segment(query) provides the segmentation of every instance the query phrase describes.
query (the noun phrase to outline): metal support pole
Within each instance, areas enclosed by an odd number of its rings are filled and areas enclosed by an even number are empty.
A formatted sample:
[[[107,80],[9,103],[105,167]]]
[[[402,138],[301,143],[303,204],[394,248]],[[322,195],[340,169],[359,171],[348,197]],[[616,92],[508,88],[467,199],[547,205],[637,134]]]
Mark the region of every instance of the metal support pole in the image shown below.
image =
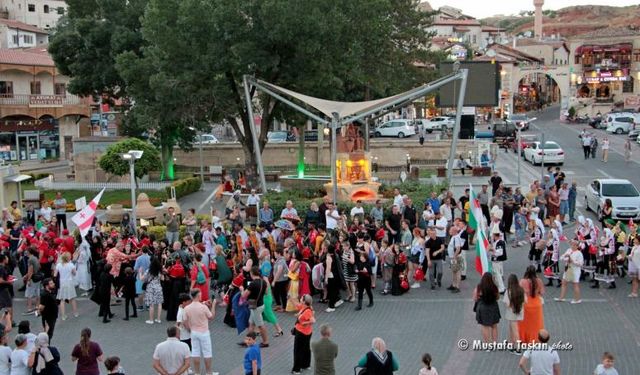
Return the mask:
[[[364,132],[363,136],[364,140],[364,150],[367,152],[371,151],[370,150],[370,139],[369,135],[370,131],[370,127],[371,117],[366,117],[364,123]]]
[[[542,132],[541,139],[541,148],[542,152],[541,163],[541,174],[540,183],[542,184],[544,180],[544,169],[545,149],[545,134],[546,133]]]
[[[466,90],[468,71],[467,69],[461,69],[461,86],[457,104],[456,115],[456,121],[454,127],[452,136],[452,140],[447,169],[447,178],[450,189],[452,185],[452,177],[453,167],[459,135],[462,112]]]
[[[521,153],[521,130],[517,130],[517,160],[518,158],[517,165],[517,182],[519,187],[521,184],[521,158],[522,160]]]
[[[204,190],[204,169],[203,152],[202,133],[200,132],[199,148],[200,168],[200,174],[201,186],[200,191]]]
[[[137,228],[136,215],[136,210],[135,187],[135,169],[134,162],[135,164],[135,159],[132,154],[130,161],[129,159],[130,168],[131,188],[131,202],[132,206],[131,213],[131,217],[134,224]]]
[[[337,135],[336,135],[339,122],[339,114],[334,111],[331,124],[331,175],[333,187],[332,192],[332,199],[335,204],[337,201],[338,184],[337,183],[337,164],[336,166],[337,158]]]
[[[260,150],[259,143],[256,132],[251,97],[249,87],[248,77],[246,74],[243,78],[245,97],[247,108],[247,114],[249,118],[251,135],[253,140],[255,159],[257,163],[258,173],[260,177],[261,189],[263,194],[267,194],[267,188],[262,157]]]

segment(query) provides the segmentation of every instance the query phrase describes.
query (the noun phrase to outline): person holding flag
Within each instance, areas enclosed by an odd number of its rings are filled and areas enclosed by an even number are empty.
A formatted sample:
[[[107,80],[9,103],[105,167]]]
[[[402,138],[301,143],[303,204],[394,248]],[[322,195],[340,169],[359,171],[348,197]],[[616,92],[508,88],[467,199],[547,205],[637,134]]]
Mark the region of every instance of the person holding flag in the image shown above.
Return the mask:
[[[97,209],[100,200],[106,188],[103,188],[98,194],[97,196],[93,198],[89,204],[85,206],[82,210],[77,213],[72,217],[72,221],[76,224],[80,232],[81,237],[84,238],[88,232],[91,228]]]
[[[487,231],[480,203],[471,185],[469,189],[470,193],[469,225],[476,232],[475,250],[476,248],[476,269],[481,275],[487,272],[492,272],[490,258],[488,253],[489,245],[489,240],[487,236]]]

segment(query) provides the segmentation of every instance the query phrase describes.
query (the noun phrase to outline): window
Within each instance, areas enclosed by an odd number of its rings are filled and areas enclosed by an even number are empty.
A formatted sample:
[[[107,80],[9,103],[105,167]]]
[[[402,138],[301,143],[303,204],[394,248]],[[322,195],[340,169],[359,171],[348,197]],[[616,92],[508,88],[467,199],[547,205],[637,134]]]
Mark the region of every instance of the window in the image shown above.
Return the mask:
[[[33,44],[34,41],[33,36],[34,35],[23,35],[23,40],[24,44]]]
[[[0,94],[4,97],[13,97],[13,82],[11,81],[0,81]]]
[[[28,11],[30,12],[34,12],[36,11],[36,7],[35,4],[28,4]]]
[[[19,35],[15,34],[17,35],[13,35],[12,38],[13,44],[19,46]]]
[[[634,91],[634,78],[631,76],[629,76],[627,80],[622,82],[622,92],[625,93],[633,93]]]
[[[41,82],[39,81],[32,81],[30,84],[31,95],[40,95],[41,93]]]
[[[54,87],[54,94],[60,96],[66,96],[66,84],[64,83],[56,83]]]
[[[65,13],[65,8],[63,7],[58,7],[57,10],[57,14],[60,15],[64,15]]]
[[[49,5],[44,5],[44,13],[47,14],[51,11],[50,10]]]

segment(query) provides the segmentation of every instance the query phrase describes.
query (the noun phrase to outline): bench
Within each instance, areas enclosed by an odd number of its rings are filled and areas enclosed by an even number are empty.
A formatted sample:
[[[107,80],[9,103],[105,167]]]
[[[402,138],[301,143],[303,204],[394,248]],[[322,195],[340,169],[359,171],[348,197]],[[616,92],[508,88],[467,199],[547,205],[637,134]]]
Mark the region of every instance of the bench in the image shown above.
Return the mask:
[[[210,181],[214,181],[214,177],[222,177],[224,171],[222,166],[209,166],[209,168],[208,172],[204,172],[204,176],[203,177],[204,179],[208,179]],[[194,177],[198,177],[202,174],[199,172],[194,172],[193,175]]]

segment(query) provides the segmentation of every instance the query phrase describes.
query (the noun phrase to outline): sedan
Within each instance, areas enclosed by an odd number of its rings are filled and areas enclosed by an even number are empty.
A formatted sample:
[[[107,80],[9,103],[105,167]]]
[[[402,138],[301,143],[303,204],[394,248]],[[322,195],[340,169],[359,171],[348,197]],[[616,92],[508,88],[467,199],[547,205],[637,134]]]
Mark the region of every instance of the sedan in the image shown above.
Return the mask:
[[[525,114],[514,114],[509,117],[509,120],[514,123],[515,123],[518,128],[524,131],[528,130],[529,126],[532,121],[536,120],[536,118],[531,118],[531,119]]]
[[[585,201],[587,210],[594,210],[599,216],[607,199],[611,200],[613,210],[611,215],[614,220],[636,220],[640,219],[640,194],[636,188],[630,181],[622,179],[597,179],[587,186],[585,193]]]
[[[219,141],[214,135],[210,134],[203,134],[201,135],[197,135],[195,140],[194,143],[198,143],[201,141],[203,145],[211,144],[215,144],[219,143]]]
[[[453,129],[455,124],[455,118],[450,117],[446,116],[439,116],[428,119],[416,120],[419,125],[423,127],[426,132],[431,133],[435,130],[440,131],[444,129]]]
[[[524,159],[535,165],[544,164],[554,164],[563,165],[565,156],[563,149],[555,142],[545,142],[543,150],[541,142],[536,141],[531,143],[524,151]]]
[[[382,124],[376,128],[374,133],[375,137],[395,137],[402,138],[414,135],[416,134],[415,127],[411,120],[400,119],[398,120],[393,120],[386,122]]]

